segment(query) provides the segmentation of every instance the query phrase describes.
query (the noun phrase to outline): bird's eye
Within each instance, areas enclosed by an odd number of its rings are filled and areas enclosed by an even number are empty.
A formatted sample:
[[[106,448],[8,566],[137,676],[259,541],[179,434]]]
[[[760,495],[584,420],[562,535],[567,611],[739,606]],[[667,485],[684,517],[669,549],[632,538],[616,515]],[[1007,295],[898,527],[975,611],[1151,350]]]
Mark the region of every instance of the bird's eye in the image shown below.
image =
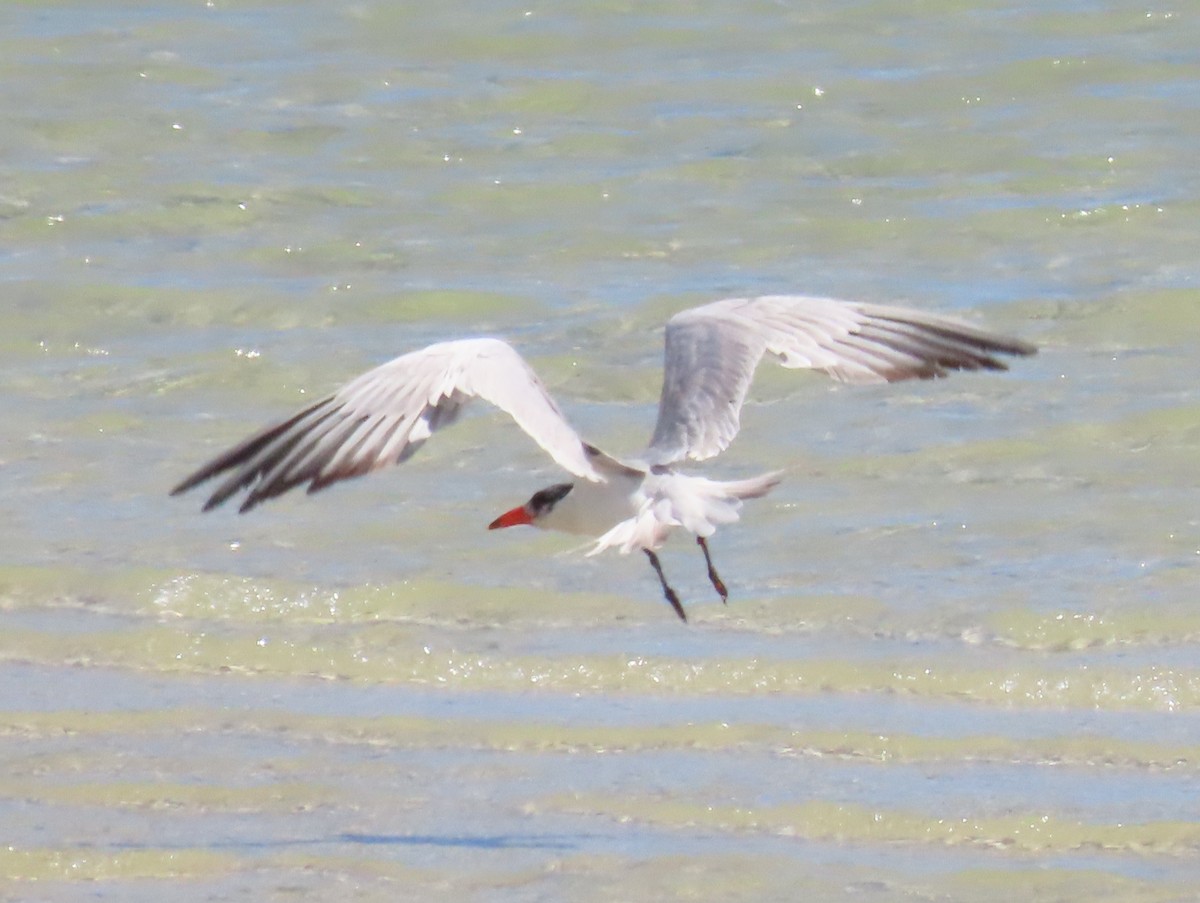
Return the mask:
[[[538,491],[530,499],[530,508],[536,511],[542,511],[551,508],[565,497],[573,489],[573,484],[565,483],[552,486]]]

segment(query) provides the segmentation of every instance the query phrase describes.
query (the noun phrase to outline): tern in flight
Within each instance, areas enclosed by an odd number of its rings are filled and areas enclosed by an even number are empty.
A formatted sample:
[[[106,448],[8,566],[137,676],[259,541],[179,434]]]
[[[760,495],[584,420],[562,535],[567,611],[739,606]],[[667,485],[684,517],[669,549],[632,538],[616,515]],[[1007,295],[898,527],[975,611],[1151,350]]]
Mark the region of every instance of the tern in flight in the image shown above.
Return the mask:
[[[702,461],[722,453],[738,433],[740,412],[759,360],[769,352],[786,368],[818,370],[841,382],[870,383],[941,377],[953,370],[1006,370],[998,355],[1033,355],[1035,346],[938,316],[904,308],[802,296],[767,296],[721,300],[674,314],[666,324],[664,374],[656,425],[648,447],[635,458],[617,459],[581,439],[527,362],[508,343],[496,338],[471,338],[437,343],[399,357],[361,375],[327,397],[252,436],[210,461],[173,489],[175,496],[220,475],[226,476],[203,506],[206,512],[246,489],[240,512],[305,483],[308,493],[408,460],[437,430],[454,422],[466,403],[477,397],[505,412],[574,479],[536,491],[529,500],[494,519],[489,530],[526,524],[595,538],[589,556],[613,547],[624,555],[641,549],[655,571],[665,597],[681,620],[687,620],[683,605],[664,575],[656,552],[676,527],[692,533],[704,554],[708,578],[724,602],[728,593],[712,562],[707,542],[718,526],[738,521],[742,500],[764,496],[781,481],[780,471],[735,481],[717,481],[677,470],[685,460]]]

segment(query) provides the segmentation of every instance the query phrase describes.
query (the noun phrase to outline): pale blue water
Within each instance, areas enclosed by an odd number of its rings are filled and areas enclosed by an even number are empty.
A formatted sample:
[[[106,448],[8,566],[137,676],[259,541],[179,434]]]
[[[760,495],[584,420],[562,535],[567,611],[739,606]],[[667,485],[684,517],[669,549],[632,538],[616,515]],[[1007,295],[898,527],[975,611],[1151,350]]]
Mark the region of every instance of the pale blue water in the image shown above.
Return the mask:
[[[856,4],[521,4],[11,5],[0,14],[0,410],[0,757],[3,899],[795,899],[1186,900],[1196,879],[1200,619],[1194,605],[1200,534],[1196,492],[1200,93],[1195,13],[1108,3],[918,5],[873,1]],[[913,304],[1038,342],[1042,354],[1004,374],[855,390],[776,370],[761,374],[738,442],[710,469],[720,476],[789,466],[787,482],[713,542],[731,606],[715,601],[694,548],[682,542],[662,555],[694,618],[686,629],[672,619],[643,560],[573,555],[571,540],[482,527],[557,474],[525,437],[490,418],[467,419],[398,471],[237,517],[165,493],[216,450],[390,356],[457,334],[503,334],[528,355],[583,432],[613,452],[636,451],[653,425],[662,323],[673,311],[717,297],[783,291]]]

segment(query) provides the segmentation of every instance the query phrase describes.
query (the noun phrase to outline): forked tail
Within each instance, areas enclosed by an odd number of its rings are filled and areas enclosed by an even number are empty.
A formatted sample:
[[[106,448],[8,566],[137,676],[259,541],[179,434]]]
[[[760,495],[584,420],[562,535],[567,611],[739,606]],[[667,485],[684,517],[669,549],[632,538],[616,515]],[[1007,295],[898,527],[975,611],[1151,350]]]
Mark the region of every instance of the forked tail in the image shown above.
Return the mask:
[[[740,500],[765,496],[782,481],[784,471],[774,471],[753,478],[737,481],[714,482],[730,496]]]
[[[653,550],[659,548],[674,527],[682,527],[699,537],[710,537],[718,526],[735,522],[739,519],[739,510],[744,499],[763,497],[782,480],[782,470],[743,480],[722,481],[672,472],[649,475],[644,485],[644,494],[637,512],[633,517],[619,523],[597,540],[589,555],[614,547],[624,554],[639,549]]]

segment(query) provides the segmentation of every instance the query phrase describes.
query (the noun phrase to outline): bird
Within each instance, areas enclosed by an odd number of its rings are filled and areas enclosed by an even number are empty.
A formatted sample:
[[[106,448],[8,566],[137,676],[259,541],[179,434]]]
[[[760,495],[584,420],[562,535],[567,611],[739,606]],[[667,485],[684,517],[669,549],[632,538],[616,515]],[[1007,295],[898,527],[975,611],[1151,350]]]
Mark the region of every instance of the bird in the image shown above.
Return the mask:
[[[680,597],[665,576],[657,552],[677,528],[692,534],[703,554],[709,581],[724,603],[729,593],[713,563],[708,541],[718,527],[737,522],[743,501],[763,497],[781,482],[782,470],[731,481],[715,480],[680,469],[689,461],[705,461],[724,451],[738,434],[742,407],[759,362],[768,354],[786,368],[815,370],[844,383],[874,383],[945,377],[952,371],[1007,370],[1001,356],[1027,356],[1037,352],[1032,344],[911,308],[801,295],[770,295],[720,300],[674,313],[665,326],[663,381],[655,426],[647,447],[636,457],[616,458],[581,438],[527,361],[507,341],[489,336],[437,342],[374,367],[315,403],[254,434],[201,466],[170,490],[176,496],[219,476],[224,476],[202,507],[207,512],[244,490],[240,513],[304,484],[308,493],[409,460],[436,431],[453,423],[471,400],[480,399],[508,414],[571,478],[537,491],[526,501],[492,520],[490,530],[526,525],[592,537],[591,556],[612,548],[623,554],[643,551],[657,577],[664,597],[680,620],[688,622]]]

